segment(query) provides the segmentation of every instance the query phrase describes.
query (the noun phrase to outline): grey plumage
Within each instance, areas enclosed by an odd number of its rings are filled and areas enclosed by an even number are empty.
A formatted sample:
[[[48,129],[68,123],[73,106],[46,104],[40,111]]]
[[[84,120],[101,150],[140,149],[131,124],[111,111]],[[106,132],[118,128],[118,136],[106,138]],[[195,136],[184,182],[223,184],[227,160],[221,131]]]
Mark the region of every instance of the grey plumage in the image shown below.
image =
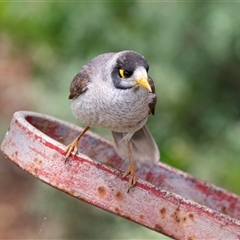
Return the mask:
[[[136,163],[139,163],[143,165],[152,166],[153,164],[157,164],[160,158],[160,156],[157,145],[145,124],[141,129],[134,133],[130,140],[130,144],[132,152],[133,159],[134,159]],[[128,159],[128,154],[125,142],[123,141],[124,135],[124,133],[122,133],[112,132],[116,150],[119,156],[124,159]]]
[[[90,62],[84,66],[74,78],[70,86],[70,93],[69,98],[73,99],[72,104],[72,111],[75,117],[81,121],[85,126],[90,127],[108,128],[112,131],[113,137],[117,152],[122,159],[132,158],[137,162],[147,165],[156,164],[159,160],[160,154],[157,146],[149,131],[145,125],[147,121],[149,114],[154,114],[157,98],[155,92],[155,88],[153,80],[148,75],[148,64],[144,57],[133,51],[124,51],[116,53],[110,53],[102,54],[96,57]],[[131,164],[131,169],[126,175],[130,174],[134,175],[135,170]],[[134,185],[134,179],[132,179],[132,185]],[[73,150],[76,152],[76,145]],[[73,148],[70,146],[70,152]],[[129,145],[131,149],[129,153]]]

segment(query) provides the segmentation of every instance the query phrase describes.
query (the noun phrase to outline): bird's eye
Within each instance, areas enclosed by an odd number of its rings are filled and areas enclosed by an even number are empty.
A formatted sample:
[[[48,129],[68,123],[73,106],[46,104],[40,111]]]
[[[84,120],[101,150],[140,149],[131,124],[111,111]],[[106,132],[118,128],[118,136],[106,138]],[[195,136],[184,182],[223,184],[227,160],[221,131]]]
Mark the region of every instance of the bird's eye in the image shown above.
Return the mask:
[[[119,74],[121,78],[129,78],[132,74],[132,72],[124,70],[125,69],[119,69]]]

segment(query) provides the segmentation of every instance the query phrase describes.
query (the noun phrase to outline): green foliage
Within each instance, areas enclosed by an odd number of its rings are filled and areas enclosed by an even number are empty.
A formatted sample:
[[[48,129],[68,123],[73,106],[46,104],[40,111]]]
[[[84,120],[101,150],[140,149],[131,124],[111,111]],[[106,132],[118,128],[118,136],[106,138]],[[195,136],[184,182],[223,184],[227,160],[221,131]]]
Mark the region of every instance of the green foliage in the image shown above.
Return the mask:
[[[100,53],[128,49],[134,50],[144,55],[150,64],[150,74],[155,81],[158,97],[158,103],[155,117],[150,117],[149,126],[160,148],[163,161],[199,177],[240,194],[239,182],[240,156],[240,25],[239,3],[193,2],[92,2],[88,2],[71,2],[1,3],[0,8],[0,26],[1,32],[8,35],[14,43],[15,51],[19,54],[28,54],[31,58],[35,68],[33,79],[35,86],[35,91],[32,97],[36,104],[36,109],[43,112],[75,122],[71,114],[70,105],[67,99],[70,81],[79,70],[81,66]]]

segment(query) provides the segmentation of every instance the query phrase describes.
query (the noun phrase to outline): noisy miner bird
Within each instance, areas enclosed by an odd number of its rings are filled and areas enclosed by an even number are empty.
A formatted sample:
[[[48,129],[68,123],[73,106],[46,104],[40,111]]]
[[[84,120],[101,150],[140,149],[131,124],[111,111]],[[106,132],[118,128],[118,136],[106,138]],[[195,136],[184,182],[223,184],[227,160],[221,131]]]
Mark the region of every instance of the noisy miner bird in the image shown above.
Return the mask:
[[[136,181],[134,160],[145,165],[151,165],[156,164],[159,160],[160,154],[157,146],[146,125],[149,114],[154,114],[157,97],[155,93],[155,88],[153,80],[148,74],[149,66],[144,57],[133,51],[126,51],[107,53],[99,55],[83,66],[79,73],[73,79],[70,86],[70,92],[69,99],[73,100],[71,105],[73,114],[75,118],[81,121],[86,127],[72,143],[67,146],[65,159],[67,160],[71,153],[76,154],[78,150],[78,143],[80,139],[90,127],[106,128],[111,130],[118,155],[123,159],[129,159],[130,164],[122,177],[129,176],[129,186],[128,191],[135,185]]]

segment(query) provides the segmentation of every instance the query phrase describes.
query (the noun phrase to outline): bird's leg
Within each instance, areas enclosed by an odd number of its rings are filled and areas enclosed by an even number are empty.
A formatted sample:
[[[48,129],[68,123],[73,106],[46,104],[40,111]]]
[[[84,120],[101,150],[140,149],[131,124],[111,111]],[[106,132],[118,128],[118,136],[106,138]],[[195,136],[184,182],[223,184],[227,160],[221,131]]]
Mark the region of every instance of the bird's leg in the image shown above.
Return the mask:
[[[135,170],[135,166],[133,160],[130,144],[129,140],[125,140],[126,142],[127,152],[128,150],[129,162],[130,162],[128,167],[123,176],[124,177],[129,176],[129,187],[127,192],[129,192],[132,187],[136,184]]]
[[[90,127],[88,125],[77,137],[76,139],[67,146],[65,152],[66,152],[65,161],[66,163],[71,153],[75,155],[76,155],[76,154],[78,150],[78,143],[81,137],[88,131]]]

